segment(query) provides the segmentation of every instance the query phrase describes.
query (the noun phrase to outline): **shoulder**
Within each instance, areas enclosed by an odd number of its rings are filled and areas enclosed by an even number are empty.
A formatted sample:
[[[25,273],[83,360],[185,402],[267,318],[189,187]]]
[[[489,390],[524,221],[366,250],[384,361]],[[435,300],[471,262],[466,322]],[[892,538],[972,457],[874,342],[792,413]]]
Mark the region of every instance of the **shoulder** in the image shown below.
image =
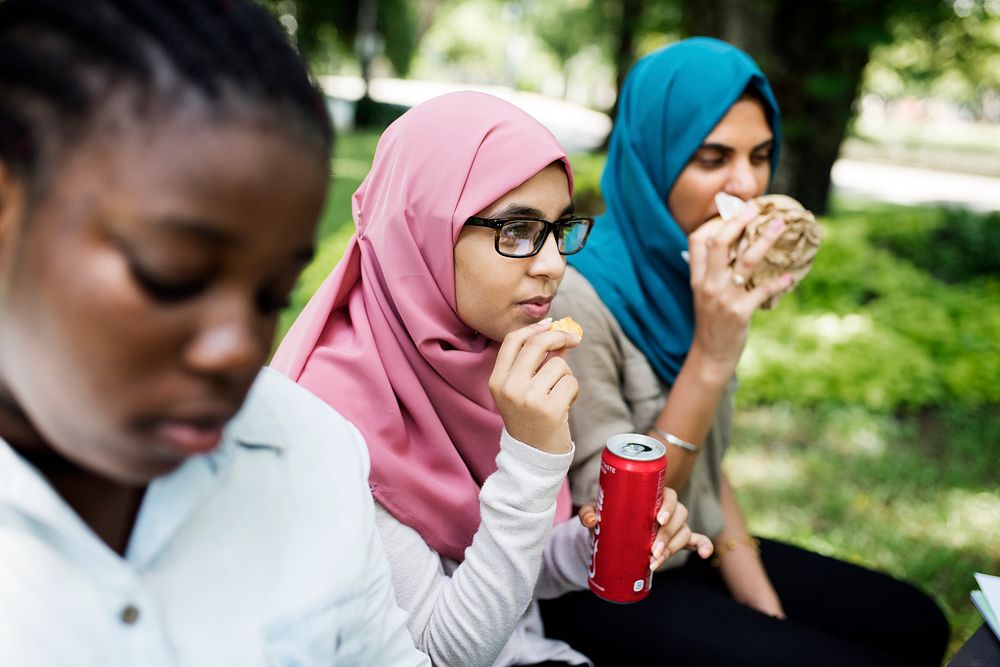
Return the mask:
[[[265,366],[255,380],[242,411],[235,420],[234,429],[237,439],[252,440],[256,438],[269,438],[275,440],[293,457],[314,457],[318,451],[320,456],[336,456],[339,468],[360,468],[366,478],[370,467],[368,453],[364,440],[357,428],[331,406],[286,376]]]
[[[620,328],[612,314],[591,284],[582,274],[572,267],[568,266],[562,283],[553,301],[552,310],[552,317],[572,316],[584,329],[584,336],[589,341],[613,337]]]
[[[554,305],[558,305],[580,309],[594,309],[598,304],[603,305],[598,294],[586,277],[569,264],[566,269],[558,291],[554,300]]]
[[[611,358],[618,364],[623,358],[624,333],[616,319],[589,281],[579,272],[571,267],[567,267],[566,274],[552,305],[552,316],[556,318],[567,316],[573,317],[584,330],[584,340],[581,345],[570,352],[570,359],[575,359],[579,365],[587,357]]]

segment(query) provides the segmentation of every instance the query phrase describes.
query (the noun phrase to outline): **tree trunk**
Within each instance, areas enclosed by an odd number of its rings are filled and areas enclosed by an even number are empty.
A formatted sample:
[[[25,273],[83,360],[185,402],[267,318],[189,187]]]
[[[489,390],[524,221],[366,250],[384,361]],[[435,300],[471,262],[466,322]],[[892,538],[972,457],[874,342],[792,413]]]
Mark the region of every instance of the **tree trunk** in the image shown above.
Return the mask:
[[[371,66],[376,52],[378,4],[377,0],[360,0],[358,14],[356,49],[359,60],[364,89],[363,98],[369,97],[369,87],[371,79]]]
[[[830,188],[830,172],[853,114],[852,108],[871,48],[886,37],[890,3],[879,0],[810,3],[799,0],[682,0],[685,34],[718,37],[747,51],[756,60],[770,80],[782,112],[783,137],[782,158],[771,190],[790,194],[816,213],[826,212]]]
[[[616,80],[616,91],[620,94],[624,80],[635,59],[635,46],[643,5],[643,0],[624,0],[612,4],[620,7],[619,28],[617,32],[615,42],[614,65]],[[615,102],[609,113],[613,121],[616,115],[618,104],[618,95],[616,94]]]

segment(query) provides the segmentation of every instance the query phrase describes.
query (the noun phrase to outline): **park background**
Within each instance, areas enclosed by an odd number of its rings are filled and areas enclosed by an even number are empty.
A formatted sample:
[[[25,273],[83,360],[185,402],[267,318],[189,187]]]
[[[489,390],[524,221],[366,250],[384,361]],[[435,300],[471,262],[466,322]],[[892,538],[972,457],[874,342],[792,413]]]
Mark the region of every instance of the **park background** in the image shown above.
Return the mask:
[[[323,85],[338,129],[331,193],[321,226],[319,253],[304,275],[282,320],[283,332],[338,260],[351,233],[350,197],[368,170],[380,131],[411,104],[442,92],[466,88],[492,91],[533,112],[565,142],[576,173],[578,211],[599,213],[604,141],[622,78],[638,57],[689,35],[715,35],[749,51],[770,78],[783,113],[783,152],[772,191],[789,193],[821,216],[826,238],[809,278],[774,310],[757,314],[739,370],[738,416],[727,466],[754,532],[891,573],[916,583],[935,597],[952,623],[951,654],[982,622],[969,599],[975,570],[1000,575],[1000,14],[1000,0],[588,0],[268,0]]]

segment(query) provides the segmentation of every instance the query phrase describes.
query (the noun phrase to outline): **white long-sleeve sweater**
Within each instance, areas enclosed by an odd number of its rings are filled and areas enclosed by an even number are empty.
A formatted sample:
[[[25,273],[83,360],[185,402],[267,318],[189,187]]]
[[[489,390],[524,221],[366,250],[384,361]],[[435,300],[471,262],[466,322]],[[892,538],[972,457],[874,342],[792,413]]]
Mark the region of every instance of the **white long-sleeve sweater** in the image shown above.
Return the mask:
[[[574,453],[556,455],[545,453],[514,439],[504,431],[497,460],[498,470],[485,481],[480,492],[481,524],[461,564],[441,556],[427,545],[419,534],[378,505],[375,519],[388,556],[398,604],[408,615],[407,625],[419,649],[429,654],[434,665],[453,667],[502,666],[560,660],[575,664],[590,664],[586,658],[562,642],[544,638],[540,614],[533,598],[546,599],[586,587],[589,555],[589,533],[575,518],[553,527],[556,498]]]

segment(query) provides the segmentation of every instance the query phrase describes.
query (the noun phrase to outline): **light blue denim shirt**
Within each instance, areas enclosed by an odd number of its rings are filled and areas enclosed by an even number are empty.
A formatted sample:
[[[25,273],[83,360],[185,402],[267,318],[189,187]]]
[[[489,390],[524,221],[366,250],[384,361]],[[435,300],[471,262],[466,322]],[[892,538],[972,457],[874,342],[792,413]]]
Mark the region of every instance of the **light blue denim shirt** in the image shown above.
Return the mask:
[[[257,380],[243,409],[228,426],[222,444],[212,453],[192,459],[148,487],[124,559],[106,546],[54,491],[44,478],[0,439],[0,665],[21,667],[46,666],[275,665],[429,665],[427,657],[416,651],[394,597],[382,544],[374,526],[374,506],[367,484],[369,462],[365,444],[356,429],[323,402],[283,376],[265,368]]]

